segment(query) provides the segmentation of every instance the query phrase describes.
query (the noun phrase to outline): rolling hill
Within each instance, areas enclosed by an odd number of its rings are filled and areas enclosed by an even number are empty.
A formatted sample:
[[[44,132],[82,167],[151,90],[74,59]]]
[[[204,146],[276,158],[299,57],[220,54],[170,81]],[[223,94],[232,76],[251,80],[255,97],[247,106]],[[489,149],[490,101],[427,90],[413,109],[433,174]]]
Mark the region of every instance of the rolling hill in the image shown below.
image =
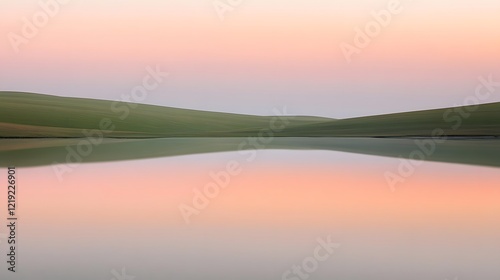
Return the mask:
[[[259,116],[203,111],[101,100],[63,97],[21,92],[0,92],[0,138],[81,138],[86,136],[84,131],[102,130],[107,138],[160,138],[183,137],[239,137],[254,136],[264,129],[269,129],[275,116]],[[390,114],[337,120],[327,118],[308,116],[287,116],[285,128],[274,131],[274,136],[281,137],[431,137],[436,129],[449,136],[466,137],[500,137],[500,103],[481,104],[472,113],[466,107],[449,108]]]

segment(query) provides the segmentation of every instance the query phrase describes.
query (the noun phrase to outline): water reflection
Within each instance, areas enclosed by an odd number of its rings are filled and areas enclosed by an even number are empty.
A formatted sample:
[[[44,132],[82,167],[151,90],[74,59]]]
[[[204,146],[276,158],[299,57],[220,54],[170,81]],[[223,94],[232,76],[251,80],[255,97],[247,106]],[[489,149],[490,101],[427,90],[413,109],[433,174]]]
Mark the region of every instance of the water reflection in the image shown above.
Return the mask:
[[[101,142],[88,139],[4,139],[0,140],[0,166],[14,165],[19,166],[34,166],[49,165],[54,163],[81,162],[87,163],[165,157],[207,153],[256,149],[315,150],[336,151],[394,157],[422,159],[430,161],[447,162],[500,167],[500,140],[492,139],[460,139],[448,140],[443,143],[437,143],[427,139],[369,138],[290,138],[263,139],[253,138],[170,138],[148,139],[105,139]]]

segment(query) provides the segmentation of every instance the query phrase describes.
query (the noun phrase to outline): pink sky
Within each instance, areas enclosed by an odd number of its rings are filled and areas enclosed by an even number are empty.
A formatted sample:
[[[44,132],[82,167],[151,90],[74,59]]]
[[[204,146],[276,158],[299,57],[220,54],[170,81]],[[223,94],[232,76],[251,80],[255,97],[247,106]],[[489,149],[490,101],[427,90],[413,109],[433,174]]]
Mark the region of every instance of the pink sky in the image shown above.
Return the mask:
[[[353,56],[349,65],[339,47],[342,42],[353,44],[357,28],[364,28],[372,19],[371,12],[385,9],[390,1],[290,1],[246,1],[225,14],[222,22],[210,1],[175,0],[171,1],[69,1],[27,43],[20,45],[17,54],[9,43],[9,33],[21,34],[24,17],[30,19],[41,10],[36,1],[5,1],[0,4],[2,23],[0,34],[6,34],[0,45],[0,82],[1,90],[30,91],[51,94],[109,99],[116,99],[140,81],[146,66],[159,65],[171,74],[171,79],[144,102],[177,107],[260,114],[269,114],[273,106],[287,105],[292,113],[344,117],[440,107],[453,106],[474,91],[478,76],[492,75],[499,77],[500,48],[499,20],[500,5],[498,1],[400,1],[401,12],[391,16],[391,21],[360,53]],[[500,100],[499,95],[492,98],[491,102]]]

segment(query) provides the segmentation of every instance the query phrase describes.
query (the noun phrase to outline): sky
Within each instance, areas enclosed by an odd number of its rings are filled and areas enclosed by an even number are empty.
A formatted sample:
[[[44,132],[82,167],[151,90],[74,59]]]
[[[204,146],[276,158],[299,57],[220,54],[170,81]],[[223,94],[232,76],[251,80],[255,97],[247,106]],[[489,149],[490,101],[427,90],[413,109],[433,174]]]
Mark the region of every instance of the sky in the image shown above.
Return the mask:
[[[141,82],[146,73],[146,67],[158,67],[170,75],[143,103],[204,110],[269,115],[274,107],[287,107],[290,114],[313,115],[341,118],[461,105],[466,97],[474,93],[480,76],[500,80],[499,62],[500,30],[500,2],[491,0],[429,1],[393,1],[253,0],[235,1],[232,7],[224,1],[198,0],[138,1],[85,1],[73,0],[44,9],[38,1],[4,1],[0,3],[1,33],[0,48],[0,90],[27,91],[39,93],[115,100]],[[367,44],[355,45],[357,30],[366,30],[367,26],[375,28]],[[358,48],[347,60],[342,48],[342,43]],[[35,32],[23,34],[23,28],[35,19]],[[375,15],[388,14],[381,23],[373,27]],[[482,102],[500,101],[499,93]],[[48,9],[52,15],[45,22],[42,13]],[[40,3],[58,3],[46,0]]]

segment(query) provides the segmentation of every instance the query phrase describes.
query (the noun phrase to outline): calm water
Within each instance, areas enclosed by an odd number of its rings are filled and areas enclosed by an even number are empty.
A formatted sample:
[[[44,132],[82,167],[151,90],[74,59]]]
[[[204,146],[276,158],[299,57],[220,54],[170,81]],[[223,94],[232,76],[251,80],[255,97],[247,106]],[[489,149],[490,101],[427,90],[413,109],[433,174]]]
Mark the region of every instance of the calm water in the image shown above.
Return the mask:
[[[122,159],[133,153],[136,158],[181,154],[176,156],[120,161],[67,165],[18,166],[18,273],[8,279],[118,279],[115,274],[125,272],[138,279],[302,279],[292,274],[282,275],[294,265],[302,265],[304,260],[314,258],[319,239],[329,239],[341,245],[309,272],[302,270],[313,279],[455,279],[498,279],[500,273],[497,262],[500,257],[500,174],[499,168],[436,162],[413,162],[411,174],[400,174],[401,159],[315,149],[319,146],[334,143],[336,147],[374,150],[355,139],[319,140],[302,141],[298,145],[294,139],[278,140],[269,144],[268,148],[299,146],[307,150],[256,150],[237,151],[233,146],[241,144],[242,139],[218,140],[208,143],[165,140],[161,143],[152,141],[112,150],[114,159]],[[388,141],[383,144],[386,153],[400,153],[405,158],[414,148],[410,142]],[[110,159],[110,146],[103,150],[95,149],[86,159]],[[37,145],[62,150],[61,155],[66,155],[65,143],[38,141]],[[198,195],[209,184],[222,184],[200,202]],[[386,179],[388,171],[404,179],[391,188]],[[186,219],[179,209],[180,205],[192,207],[197,212]],[[34,159],[21,161],[37,165],[44,152],[31,150]],[[229,145],[235,151],[201,154],[197,152],[213,149],[227,150]],[[21,151],[4,141],[2,156],[6,162],[7,149]],[[6,182],[6,168],[1,169],[0,182]],[[1,205],[5,205],[6,191],[0,193]],[[495,159],[481,157],[486,166]],[[444,155],[450,152],[444,148],[434,153]],[[7,245],[3,238],[0,248],[5,253]],[[197,207],[192,203],[196,197],[203,207]],[[7,274],[6,269],[0,269],[2,280]],[[59,157],[46,160],[62,162]],[[0,234],[6,234],[6,228],[2,226]],[[3,222],[7,211],[1,211]],[[398,145],[407,147],[401,151]]]

